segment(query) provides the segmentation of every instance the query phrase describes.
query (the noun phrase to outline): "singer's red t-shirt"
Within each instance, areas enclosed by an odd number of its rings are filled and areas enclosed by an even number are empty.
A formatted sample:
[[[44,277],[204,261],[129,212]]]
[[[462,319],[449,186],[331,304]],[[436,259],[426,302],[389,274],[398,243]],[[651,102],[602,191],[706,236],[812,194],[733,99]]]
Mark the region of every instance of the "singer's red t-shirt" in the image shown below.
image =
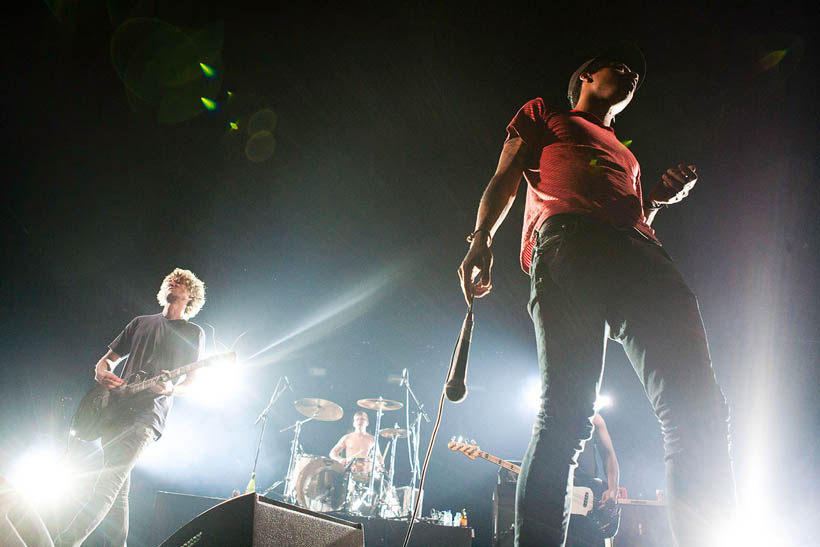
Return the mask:
[[[623,229],[635,229],[654,242],[659,243],[654,231],[647,223],[643,210],[639,163],[627,146],[618,140],[612,128],[605,126],[596,116],[580,111],[560,111],[547,107],[541,97],[525,103],[507,127],[508,138],[521,137],[532,154],[523,172],[527,183],[527,191],[521,245],[521,265],[525,272],[529,273],[535,234],[547,218],[556,214],[568,213],[589,215]]]

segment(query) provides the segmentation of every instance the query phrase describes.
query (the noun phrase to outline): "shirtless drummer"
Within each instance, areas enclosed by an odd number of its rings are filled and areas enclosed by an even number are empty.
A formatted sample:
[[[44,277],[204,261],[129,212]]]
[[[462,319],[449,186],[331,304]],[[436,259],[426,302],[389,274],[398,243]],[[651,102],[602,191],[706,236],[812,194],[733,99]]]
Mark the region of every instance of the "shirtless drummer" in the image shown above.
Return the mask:
[[[369,419],[367,413],[363,411],[357,411],[353,417],[353,423],[354,431],[343,436],[330,451],[329,457],[347,467],[352,463],[350,470],[354,473],[369,473],[371,469],[371,452],[376,438],[366,431],[369,424]],[[376,450],[378,456],[377,471],[383,470],[383,457],[377,445]]]

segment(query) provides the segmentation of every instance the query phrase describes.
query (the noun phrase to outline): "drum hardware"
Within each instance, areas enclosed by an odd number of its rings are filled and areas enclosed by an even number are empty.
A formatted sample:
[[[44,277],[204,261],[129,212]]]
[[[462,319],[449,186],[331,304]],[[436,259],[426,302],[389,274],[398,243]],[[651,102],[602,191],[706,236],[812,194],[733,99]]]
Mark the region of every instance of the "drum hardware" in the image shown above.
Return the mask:
[[[301,455],[299,441],[302,425],[312,420],[325,421],[335,421],[341,419],[344,413],[342,407],[331,401],[318,398],[303,398],[294,402],[294,406],[297,411],[306,417],[306,419],[298,420],[293,424],[281,430],[280,433],[293,429],[294,436],[292,441],[287,473],[284,479],[268,489],[265,494],[280,484],[284,484],[285,500],[292,503],[296,503],[297,459]]]
[[[286,377],[280,377],[278,381],[267,406],[262,411],[253,424],[257,425],[261,420],[263,424],[261,430],[259,440],[256,451],[251,477],[246,487],[246,493],[255,492],[256,488],[255,482],[257,465],[266,427],[268,414],[271,409],[276,403],[281,396],[290,386]],[[265,493],[270,491],[281,483],[281,481],[268,489]]]
[[[374,438],[374,443],[372,449],[372,462],[370,474],[370,479],[367,492],[367,501],[375,505],[379,498],[374,495],[376,460],[378,453],[378,445],[380,433],[381,418],[382,418],[384,411],[390,411],[397,410],[403,407],[402,403],[395,401],[383,399],[380,395],[377,399],[362,399],[357,402],[358,406],[377,411]]]
[[[397,422],[393,428],[387,428],[379,432],[381,436],[391,439],[388,450],[392,449],[390,457],[390,464],[387,476],[386,485],[383,481],[380,495],[379,516],[383,518],[394,517],[399,516],[399,502],[394,487],[395,465],[396,450],[398,439],[403,438],[407,436],[407,430],[400,429]]]
[[[309,418],[321,421],[336,421],[343,417],[344,412],[341,406],[331,401],[319,398],[303,398],[294,402],[294,406],[298,412]]]
[[[395,438],[406,438],[408,433],[407,429],[399,429],[398,424],[393,428],[386,428],[381,431],[380,436],[392,439]]]
[[[408,370],[405,367],[402,372],[402,376],[400,386],[406,387],[405,408],[405,416],[408,433],[407,437],[408,447],[408,453],[411,470],[411,482],[408,491],[410,498],[408,499],[411,514],[415,503],[417,496],[423,496],[423,492],[418,492],[417,483],[421,474],[421,467],[419,459],[420,430],[422,417],[428,424],[432,421],[413,391],[410,383]],[[410,417],[410,398],[412,398],[416,406],[416,416],[411,426]]]

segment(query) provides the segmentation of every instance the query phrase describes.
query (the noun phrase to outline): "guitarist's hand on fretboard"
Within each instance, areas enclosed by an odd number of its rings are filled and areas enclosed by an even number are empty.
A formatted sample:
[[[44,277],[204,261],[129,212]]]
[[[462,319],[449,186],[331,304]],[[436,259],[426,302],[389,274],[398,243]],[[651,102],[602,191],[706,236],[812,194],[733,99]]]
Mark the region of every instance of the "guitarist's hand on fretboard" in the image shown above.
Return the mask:
[[[170,381],[163,381],[159,380],[148,388],[153,392],[160,395],[170,396],[173,395],[174,389],[174,384]],[[162,370],[162,374],[167,374],[171,371],[167,370]]]

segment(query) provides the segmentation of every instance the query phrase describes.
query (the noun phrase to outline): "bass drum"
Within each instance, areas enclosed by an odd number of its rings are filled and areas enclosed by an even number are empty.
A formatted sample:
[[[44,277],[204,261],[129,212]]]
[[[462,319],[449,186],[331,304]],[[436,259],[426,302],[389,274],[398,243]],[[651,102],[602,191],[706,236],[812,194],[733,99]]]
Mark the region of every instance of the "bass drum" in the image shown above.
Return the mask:
[[[322,459],[322,456],[302,453],[297,455],[295,460],[292,474],[293,478],[290,482],[285,492],[285,498],[290,499],[294,494],[300,476],[305,467],[311,462],[317,460]]]
[[[347,493],[347,483],[345,469],[341,464],[329,458],[323,457],[309,462],[301,471],[295,485],[297,501],[300,506],[313,511],[323,512],[338,511],[342,510],[345,504]]]

